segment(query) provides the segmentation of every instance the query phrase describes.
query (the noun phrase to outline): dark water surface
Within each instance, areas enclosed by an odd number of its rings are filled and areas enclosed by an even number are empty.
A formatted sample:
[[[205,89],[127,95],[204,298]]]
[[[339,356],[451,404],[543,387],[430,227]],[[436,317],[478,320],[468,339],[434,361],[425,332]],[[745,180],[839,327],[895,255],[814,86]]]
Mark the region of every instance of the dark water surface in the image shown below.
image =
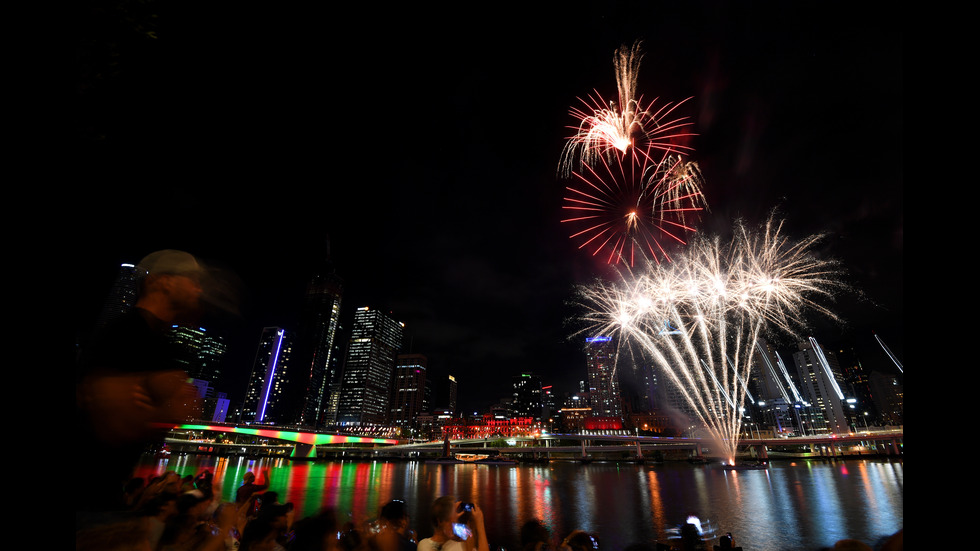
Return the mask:
[[[381,505],[394,498],[406,501],[412,513],[411,526],[423,537],[430,535],[427,510],[432,501],[443,494],[478,503],[484,511],[491,545],[519,550],[519,525],[531,518],[541,519],[559,539],[577,528],[596,534],[603,550],[620,550],[632,543],[668,540],[669,530],[682,524],[689,513],[695,513],[716,536],[730,531],[745,551],[788,550],[814,550],[832,546],[838,539],[855,538],[874,546],[904,526],[903,461],[878,459],[775,461],[769,469],[730,471],[714,466],[698,466],[671,462],[647,465],[598,462],[584,465],[572,462],[511,466],[425,464],[420,462],[345,461],[323,462],[291,462],[281,459],[255,460],[183,455],[165,460],[145,459],[136,475],[147,476],[172,469],[185,476],[206,467],[215,473],[223,498],[231,502],[245,472],[271,468],[271,490],[279,493],[280,501],[294,503],[298,519],[325,507],[334,508],[339,518],[372,519]]]

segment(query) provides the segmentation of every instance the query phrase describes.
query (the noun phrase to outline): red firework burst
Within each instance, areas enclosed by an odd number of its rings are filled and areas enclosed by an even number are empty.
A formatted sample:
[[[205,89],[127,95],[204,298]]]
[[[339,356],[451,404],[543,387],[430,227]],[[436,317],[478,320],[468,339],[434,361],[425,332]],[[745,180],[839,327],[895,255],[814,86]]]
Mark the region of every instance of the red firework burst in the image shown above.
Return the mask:
[[[685,234],[696,231],[692,224],[706,207],[701,189],[701,178],[696,163],[686,162],[678,155],[665,154],[658,162],[649,156],[649,150],[641,151],[631,148],[632,153],[609,161],[602,155],[594,168],[586,163],[581,172],[572,171],[572,184],[568,186],[563,207],[567,216],[562,222],[575,226],[571,238],[581,241],[580,248],[587,248],[611,265],[621,261],[633,266],[638,255],[649,256],[658,262],[671,259],[668,250],[672,244],[685,244]]]

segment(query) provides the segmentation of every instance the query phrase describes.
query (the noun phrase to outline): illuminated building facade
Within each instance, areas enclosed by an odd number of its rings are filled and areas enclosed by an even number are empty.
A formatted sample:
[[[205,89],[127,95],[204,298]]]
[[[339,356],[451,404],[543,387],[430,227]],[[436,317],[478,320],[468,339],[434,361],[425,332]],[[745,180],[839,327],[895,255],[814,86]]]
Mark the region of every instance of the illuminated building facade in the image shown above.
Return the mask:
[[[175,361],[191,378],[206,381],[213,387],[218,384],[221,376],[221,366],[227,347],[223,337],[210,335],[206,329],[201,327],[188,327],[175,325],[167,333],[168,339],[172,343],[175,354]]]
[[[383,425],[388,423],[393,374],[397,354],[402,345],[403,325],[379,310],[361,307],[355,313],[342,380],[342,384],[338,403],[336,423],[342,427],[353,427],[365,425]]]
[[[269,424],[281,424],[287,422],[286,416],[289,412],[283,399],[288,380],[290,358],[292,353],[292,335],[278,327],[268,327],[263,329],[259,342],[241,414],[242,421]]]
[[[558,410],[558,415],[560,430],[571,433],[577,433],[585,429],[585,420],[592,417],[592,408],[588,406],[588,401],[583,399],[577,395],[573,395],[567,399],[562,407]]]
[[[453,417],[442,420],[437,420],[437,429],[441,431],[441,438],[458,439],[480,439],[522,436],[532,436],[539,432],[538,425],[532,417],[518,417],[507,419],[495,419],[492,414],[485,414],[473,418]]]
[[[590,405],[593,417],[599,417],[622,420],[623,414],[621,397],[618,379],[616,373],[616,349],[615,342],[609,337],[597,336],[586,339],[586,348]]]

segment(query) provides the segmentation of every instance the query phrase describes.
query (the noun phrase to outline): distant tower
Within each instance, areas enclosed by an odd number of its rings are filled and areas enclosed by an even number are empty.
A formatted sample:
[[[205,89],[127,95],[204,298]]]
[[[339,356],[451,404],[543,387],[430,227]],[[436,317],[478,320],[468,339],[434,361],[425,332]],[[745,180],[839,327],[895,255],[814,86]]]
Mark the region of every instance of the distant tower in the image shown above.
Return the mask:
[[[267,327],[262,331],[241,415],[242,421],[253,421],[257,423],[280,424],[286,422],[284,416],[288,415],[287,404],[283,403],[284,392],[288,379],[289,361],[292,350],[292,335],[278,327]]]
[[[132,264],[125,263],[120,265],[119,271],[105,302],[95,329],[101,328],[113,320],[127,313],[133,309],[138,297],[139,285],[146,272]]]
[[[449,396],[448,404],[449,410],[455,414],[459,412],[458,399],[458,383],[456,379],[453,375],[448,375],[447,378],[448,398]]]
[[[545,424],[545,428],[550,431],[553,430],[553,423],[558,411],[554,390],[552,385],[542,386],[542,420]]]
[[[628,360],[620,363],[617,372],[619,385],[626,414],[645,413],[653,410],[655,383],[655,378],[652,362],[647,362],[637,354]]]
[[[211,336],[205,328],[195,328],[175,325],[168,332],[168,338],[173,345],[178,365],[186,371],[191,378],[208,382],[212,388],[218,384],[221,376],[221,362],[227,349],[224,339],[220,336]]]
[[[838,434],[846,433],[850,430],[849,423],[844,411],[844,398],[841,388],[843,378],[835,356],[821,347],[814,338],[810,338],[809,342],[801,343],[798,350],[793,356],[800,383],[800,390],[804,398],[811,406],[811,410],[821,415],[812,420],[810,428],[819,431],[827,431]]]
[[[400,427],[412,427],[418,414],[424,411],[425,391],[427,373],[427,358],[420,354],[403,354],[397,356],[393,387],[391,411],[391,423]]]
[[[750,374],[751,384],[755,391],[762,424],[772,428],[774,434],[791,434],[797,424],[797,406],[801,406],[800,399],[795,388],[787,378],[789,373],[784,373],[785,366],[774,347],[766,339],[759,338],[756,342]]]
[[[402,344],[403,325],[378,310],[363,307],[356,310],[343,375],[341,392],[337,409],[337,424],[342,426],[385,425],[388,420],[391,385],[396,356]]]
[[[454,414],[458,413],[458,383],[456,379],[453,375],[444,375],[430,378],[429,391],[430,395],[434,394],[434,399],[429,401],[428,409],[438,408],[447,410]]]
[[[514,417],[530,417],[536,419],[540,419],[542,415],[543,404],[542,395],[542,383],[540,377],[532,373],[526,372],[512,378],[513,391],[511,408]]]
[[[869,378],[869,385],[875,398],[874,403],[883,423],[894,425],[899,425],[903,423],[904,415],[904,386],[899,377],[893,374],[874,371]]]
[[[303,394],[295,398],[303,403],[302,409],[299,413],[299,424],[320,429],[325,424],[332,386],[337,380],[337,358],[335,340],[339,324],[341,304],[343,293],[343,283],[337,274],[330,257],[328,244],[327,255],[307,286],[306,295],[297,346],[299,366],[304,380],[298,381],[298,391]]]
[[[621,420],[623,415],[619,385],[618,379],[615,372],[616,366],[616,349],[614,341],[609,337],[598,336],[586,339],[586,347],[590,404],[592,408],[592,415],[596,417],[617,418]]]

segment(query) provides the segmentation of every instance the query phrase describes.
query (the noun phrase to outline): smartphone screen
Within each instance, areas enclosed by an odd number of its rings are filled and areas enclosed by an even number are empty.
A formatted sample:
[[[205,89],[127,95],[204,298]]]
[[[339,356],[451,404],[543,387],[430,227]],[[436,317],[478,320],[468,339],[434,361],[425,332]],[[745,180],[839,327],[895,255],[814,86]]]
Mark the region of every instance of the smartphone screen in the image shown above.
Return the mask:
[[[470,530],[466,524],[458,523],[453,524],[454,535],[459,538],[464,540],[470,538],[471,534]]]

